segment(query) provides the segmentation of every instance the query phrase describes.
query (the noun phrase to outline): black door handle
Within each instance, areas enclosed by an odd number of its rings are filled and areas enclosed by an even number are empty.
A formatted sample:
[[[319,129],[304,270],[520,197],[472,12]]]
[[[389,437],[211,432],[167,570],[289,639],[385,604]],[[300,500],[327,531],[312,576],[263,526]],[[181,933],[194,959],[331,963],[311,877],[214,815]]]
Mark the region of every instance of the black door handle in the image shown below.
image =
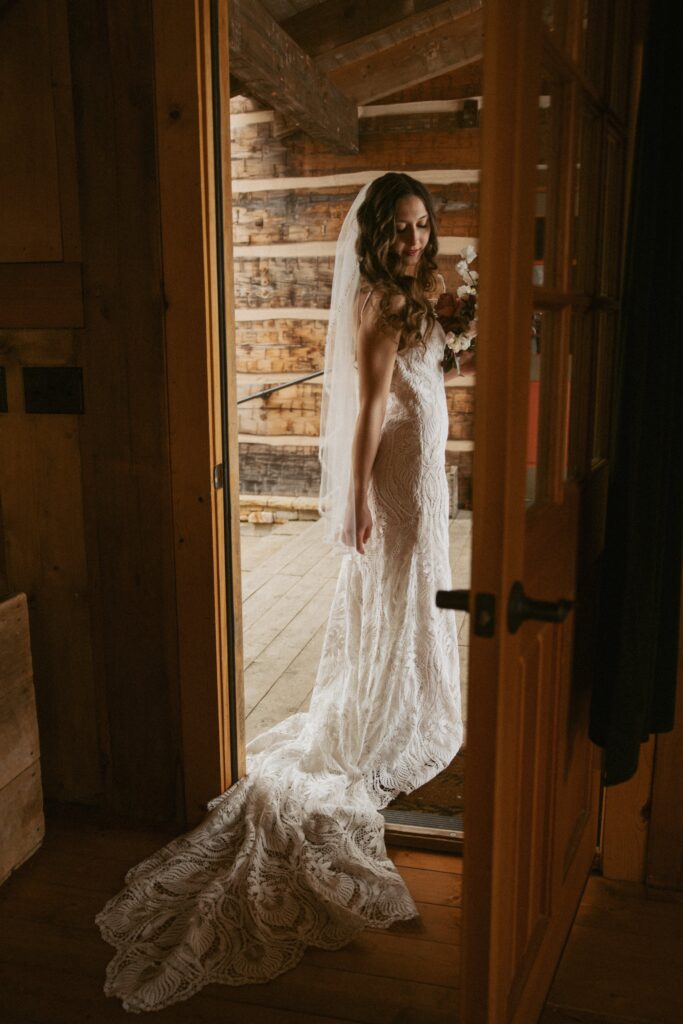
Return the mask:
[[[436,591],[436,603],[437,607],[469,612],[469,608],[470,590],[453,590],[449,591],[441,590]]]
[[[524,621],[528,619],[552,622],[563,622],[575,602],[564,599],[556,601],[546,601],[530,599],[525,593],[521,582],[517,581],[511,587],[508,604],[507,622],[509,633],[515,633]]]
[[[474,594],[473,610],[470,610],[471,590],[453,590],[449,591],[440,590],[436,592],[436,607],[463,611],[472,615],[474,633],[479,636],[490,638],[495,634],[495,596],[487,593],[478,593]]]

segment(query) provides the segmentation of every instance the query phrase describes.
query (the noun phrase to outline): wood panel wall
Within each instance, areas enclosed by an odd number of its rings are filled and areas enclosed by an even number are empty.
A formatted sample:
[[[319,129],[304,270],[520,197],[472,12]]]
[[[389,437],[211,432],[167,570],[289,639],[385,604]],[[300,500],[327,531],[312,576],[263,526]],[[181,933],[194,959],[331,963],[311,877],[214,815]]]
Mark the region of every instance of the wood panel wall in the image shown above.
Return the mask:
[[[155,142],[152,19],[148,1],[126,0],[94,4],[86,0],[23,0],[0,10],[0,44],[3,54],[1,95],[3,215],[0,237],[0,299],[0,353],[7,379],[8,413],[0,413],[0,561],[3,593],[26,592],[30,617],[44,792],[48,802],[88,804],[146,820],[172,820],[180,809],[175,608],[158,188]],[[32,366],[78,366],[83,373],[84,411],[80,415],[25,412],[22,369]]]
[[[425,182],[435,200],[440,242],[439,265],[450,287],[460,283],[454,268],[462,245],[477,239],[479,218],[479,133],[478,120],[479,70],[474,67],[444,75],[360,108],[360,149],[356,155],[337,154],[300,132],[280,139],[273,111],[242,95],[231,100],[231,129],[236,341],[239,398],[322,368],[336,241],[345,213],[362,184],[389,170],[403,170]],[[319,448],[321,377],[239,406],[240,487],[243,494],[317,497],[319,489]],[[458,465],[460,506],[470,509],[473,446],[474,380],[470,377],[446,384],[451,424],[445,462]]]

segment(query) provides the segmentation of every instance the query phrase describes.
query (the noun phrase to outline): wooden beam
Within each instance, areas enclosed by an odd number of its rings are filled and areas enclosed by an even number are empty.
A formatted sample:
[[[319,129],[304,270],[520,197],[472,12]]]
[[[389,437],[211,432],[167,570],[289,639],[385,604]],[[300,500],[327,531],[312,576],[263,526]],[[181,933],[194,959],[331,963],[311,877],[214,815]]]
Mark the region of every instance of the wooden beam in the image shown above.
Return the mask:
[[[302,12],[282,24],[313,58],[318,71],[327,73],[331,81],[345,94],[354,98],[357,104],[364,104],[399,90],[479,62],[482,54],[482,6],[480,0],[449,0],[391,22],[388,4],[382,3],[356,13],[349,22],[340,7],[341,0],[330,0],[313,9]],[[284,138],[298,130],[297,123],[283,114],[276,114],[273,134],[275,138]],[[343,22],[345,33],[341,45],[330,49],[328,25]]]
[[[476,62],[482,57],[482,13],[480,7],[467,14],[402,40],[381,51],[328,70],[328,74],[332,83],[359,104],[364,104],[389,94]]]
[[[428,4],[421,3],[417,12],[415,2],[397,4],[395,0],[380,0],[371,4],[349,6],[348,0],[327,0],[315,7],[305,10],[282,22],[281,26],[308,55],[315,59],[316,67],[322,71],[329,71],[365,58],[371,58],[403,42],[430,31],[435,31],[468,14],[481,10],[481,0],[442,0]]]
[[[257,0],[229,0],[230,48],[231,72],[243,83],[245,90],[286,117],[290,124],[339,151],[353,153],[358,152],[358,120],[356,103],[342,94],[323,72],[319,71],[311,59],[274,20]]]

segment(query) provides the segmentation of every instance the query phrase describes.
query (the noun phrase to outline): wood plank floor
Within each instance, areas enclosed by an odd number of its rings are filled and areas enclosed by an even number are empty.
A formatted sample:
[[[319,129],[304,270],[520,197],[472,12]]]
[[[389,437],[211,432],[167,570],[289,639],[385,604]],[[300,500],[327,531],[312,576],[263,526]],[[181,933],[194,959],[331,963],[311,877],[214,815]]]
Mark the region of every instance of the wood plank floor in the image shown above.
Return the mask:
[[[209,985],[190,1000],[144,1017],[176,1024],[203,1024],[238,1021],[242,1024],[325,1024],[352,1022],[378,1024],[453,1024],[457,1019],[458,962],[460,937],[461,859],[452,855],[392,848],[391,854],[418,904],[421,919],[383,931],[369,929],[346,948],[333,952],[308,950],[300,966],[268,984],[238,987]],[[173,833],[117,827],[61,818],[49,821],[43,847],[0,888],[0,1021],[4,1024],[113,1024],[131,1019],[117,1000],[102,993],[105,966],[114,951],[100,937],[93,918],[106,900],[121,887],[126,870],[172,838]],[[683,975],[683,903],[644,899],[642,888],[629,883],[615,884],[594,875],[590,880],[542,1019],[542,1024],[676,1024],[683,1019],[680,979]]]
[[[307,709],[320,657],[325,630],[341,560],[322,539],[322,521],[293,520],[279,525],[242,523],[240,531],[241,543],[244,637],[246,736],[248,741],[265,729],[297,711]],[[454,588],[469,587],[471,534],[471,513],[461,510],[450,522],[450,541],[449,552]],[[468,639],[465,612],[455,612],[458,626],[463,718],[466,714]]]

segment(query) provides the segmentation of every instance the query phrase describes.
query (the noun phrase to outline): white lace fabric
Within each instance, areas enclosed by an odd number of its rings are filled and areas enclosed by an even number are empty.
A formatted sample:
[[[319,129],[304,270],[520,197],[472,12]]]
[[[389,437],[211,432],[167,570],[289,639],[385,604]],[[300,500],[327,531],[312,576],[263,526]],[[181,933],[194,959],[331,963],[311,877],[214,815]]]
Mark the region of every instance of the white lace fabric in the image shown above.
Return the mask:
[[[383,928],[417,915],[416,904],[385,850],[381,809],[400,793],[412,791],[446,768],[462,744],[458,650],[454,615],[435,608],[436,589],[450,589],[448,488],[444,462],[448,419],[442,367],[444,334],[438,323],[425,344],[398,353],[368,496],[374,526],[363,556],[351,548],[342,558],[309,710],[291,716],[254,739],[247,746],[247,776],[208,803],[205,820],[126,872],[125,885],[94,918],[104,939],[118,950],[107,967],[104,993],[119,997],[131,1012],[156,1010],[188,998],[211,981],[232,985],[268,981],[299,963],[307,945],[333,950],[349,942],[366,926]]]

